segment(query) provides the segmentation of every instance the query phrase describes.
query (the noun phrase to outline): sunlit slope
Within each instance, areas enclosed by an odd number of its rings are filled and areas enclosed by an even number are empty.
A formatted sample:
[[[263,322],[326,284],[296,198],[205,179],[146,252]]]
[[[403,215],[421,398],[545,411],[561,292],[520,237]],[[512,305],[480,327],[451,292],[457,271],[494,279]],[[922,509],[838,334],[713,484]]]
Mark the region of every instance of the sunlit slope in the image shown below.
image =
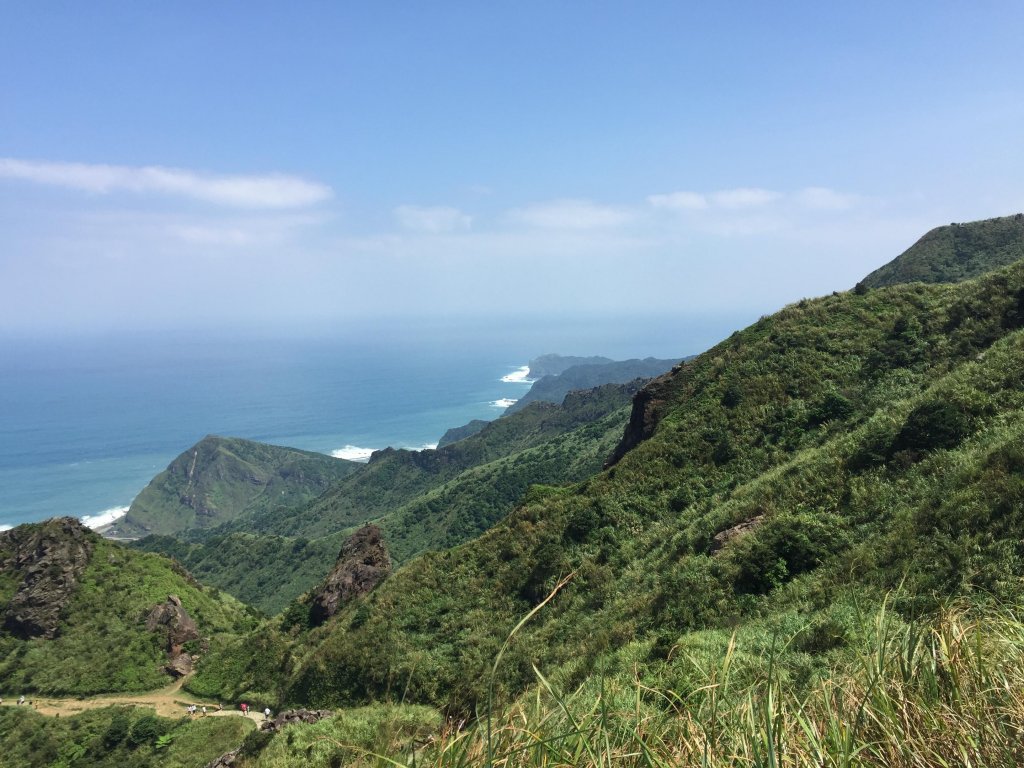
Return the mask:
[[[880,591],[902,586],[922,611],[944,596],[961,592],[1014,593],[1024,572],[1019,551],[1024,535],[1020,407],[1024,404],[1024,266],[1019,264],[958,285],[908,285],[802,301],[758,322],[666,376],[638,396],[627,437],[632,446],[611,469],[577,487],[540,493],[478,540],[417,559],[307,640],[287,695],[296,702],[337,703],[383,696],[400,684],[408,698],[470,709],[484,693],[490,667],[509,630],[567,574],[573,578],[560,595],[523,630],[504,658],[497,686],[515,690],[535,679],[531,664],[538,663],[565,685],[575,685],[628,645],[638,665],[663,666],[676,643],[693,631],[728,626],[798,604],[811,616],[827,614],[838,590]]]
[[[23,693],[68,694],[148,690],[168,684],[171,679],[162,669],[169,662],[167,625],[146,625],[155,607],[166,604],[172,594],[194,624],[195,632],[182,635],[184,653],[199,656],[255,625],[252,619],[235,599],[200,585],[176,564],[162,556],[133,551],[102,538],[68,517],[20,527],[0,533],[0,613],[4,618],[0,638],[0,690]]]
[[[379,451],[367,466],[303,508],[242,517],[219,527],[178,537],[147,537],[136,546],[180,559],[198,577],[271,614],[281,611],[287,603],[315,585],[330,570],[344,537],[371,519],[381,526],[393,557],[401,564],[420,552],[448,547],[477,536],[506,515],[534,483],[557,485],[577,481],[598,472],[622,433],[632,395],[641,384],[637,383],[610,385],[570,395],[561,405],[538,403],[514,415],[494,421],[478,434],[436,451]]]
[[[316,453],[235,438],[208,436],[180,455],[137,496],[119,528],[125,535],[172,534],[195,528],[209,528],[231,520],[263,512],[270,514],[301,505],[320,495],[335,483],[362,467],[359,463],[347,461]]]
[[[910,282],[956,282],[972,278],[1024,258],[1024,213],[1011,216],[966,223],[956,223],[931,230],[900,256],[867,276],[862,282],[863,286],[871,288]]]

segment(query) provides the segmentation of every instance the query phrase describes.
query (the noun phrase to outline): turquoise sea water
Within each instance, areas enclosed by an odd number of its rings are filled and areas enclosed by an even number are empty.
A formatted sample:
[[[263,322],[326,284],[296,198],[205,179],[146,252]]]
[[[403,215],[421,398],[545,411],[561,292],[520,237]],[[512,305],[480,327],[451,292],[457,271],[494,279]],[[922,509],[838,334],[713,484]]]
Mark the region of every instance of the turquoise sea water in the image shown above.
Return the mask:
[[[660,319],[563,322],[536,319],[520,324],[410,322],[292,337],[259,337],[209,333],[112,335],[62,340],[0,340],[0,527],[61,515],[92,516],[126,505],[172,459],[207,434],[229,435],[346,456],[388,446],[417,448],[434,444],[446,429],[476,419],[493,419],[504,411],[495,403],[520,397],[530,385],[502,380],[533,357],[551,351],[567,354],[602,354],[617,358],[651,355],[669,357],[697,352],[740,325],[727,321],[699,323]]]

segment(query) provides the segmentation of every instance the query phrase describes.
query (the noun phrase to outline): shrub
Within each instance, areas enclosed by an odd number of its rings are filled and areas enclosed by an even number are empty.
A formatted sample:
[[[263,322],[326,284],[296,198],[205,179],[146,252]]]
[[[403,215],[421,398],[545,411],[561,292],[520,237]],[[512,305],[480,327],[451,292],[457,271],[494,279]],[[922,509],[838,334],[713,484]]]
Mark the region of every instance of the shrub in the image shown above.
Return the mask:
[[[892,444],[890,456],[905,451],[921,453],[933,450],[955,448],[969,433],[969,425],[966,417],[956,405],[945,401],[931,400],[923,403],[912,410]]]

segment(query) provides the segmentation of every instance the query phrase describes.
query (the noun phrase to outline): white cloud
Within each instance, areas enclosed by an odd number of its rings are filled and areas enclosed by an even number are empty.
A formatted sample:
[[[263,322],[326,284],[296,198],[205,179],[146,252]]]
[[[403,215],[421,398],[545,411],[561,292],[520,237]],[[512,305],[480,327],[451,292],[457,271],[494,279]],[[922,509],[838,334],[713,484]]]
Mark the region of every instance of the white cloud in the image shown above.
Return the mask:
[[[674,210],[702,210],[708,207],[707,197],[699,193],[683,191],[673,193],[652,195],[647,198],[648,203],[655,208]]]
[[[775,201],[781,197],[780,193],[760,188],[737,188],[735,189],[721,190],[714,193],[710,196],[713,203],[718,207],[732,209],[758,207],[763,206]]]
[[[636,213],[627,208],[605,205],[586,200],[574,199],[563,199],[533,205],[511,211],[509,216],[515,221],[533,227],[549,229],[585,230],[613,228],[628,223],[636,218]]]
[[[185,242],[198,245],[243,246],[252,244],[254,240],[252,233],[236,227],[227,228],[187,225],[170,228],[170,234]]]
[[[852,209],[863,199],[858,196],[839,192],[825,187],[807,187],[792,193],[784,193],[761,188],[743,187],[707,193],[684,191],[649,196],[646,201],[656,209],[679,211],[710,210],[742,211],[753,209],[763,209],[775,203],[793,206],[811,211],[843,211]]]
[[[426,207],[407,205],[401,205],[394,209],[394,215],[402,227],[409,230],[428,233],[439,233],[468,230],[472,222],[472,217],[453,207],[440,206]]]
[[[263,175],[224,175],[202,174],[191,170],[158,166],[135,167],[98,164],[43,162],[27,161],[0,157],[0,178],[14,179],[100,194],[118,191],[175,195],[218,205],[240,208],[277,209],[305,207],[329,199],[333,193],[329,186],[292,176],[279,174]]]
[[[825,187],[809,187],[799,191],[795,196],[798,203],[808,209],[838,211],[847,210],[853,207],[859,199],[855,196],[841,193]]]

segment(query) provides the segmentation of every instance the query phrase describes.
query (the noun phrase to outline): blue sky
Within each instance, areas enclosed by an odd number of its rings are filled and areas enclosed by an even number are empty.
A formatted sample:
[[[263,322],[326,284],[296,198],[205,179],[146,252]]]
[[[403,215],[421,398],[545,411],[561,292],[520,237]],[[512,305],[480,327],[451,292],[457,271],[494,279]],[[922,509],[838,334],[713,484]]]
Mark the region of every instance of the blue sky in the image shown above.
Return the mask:
[[[1024,211],[1024,3],[829,3],[519,2],[513,3],[108,3],[6,3],[0,28],[0,333],[22,334],[239,325],[314,328],[380,315],[757,315],[799,298],[846,288],[935,225]]]

